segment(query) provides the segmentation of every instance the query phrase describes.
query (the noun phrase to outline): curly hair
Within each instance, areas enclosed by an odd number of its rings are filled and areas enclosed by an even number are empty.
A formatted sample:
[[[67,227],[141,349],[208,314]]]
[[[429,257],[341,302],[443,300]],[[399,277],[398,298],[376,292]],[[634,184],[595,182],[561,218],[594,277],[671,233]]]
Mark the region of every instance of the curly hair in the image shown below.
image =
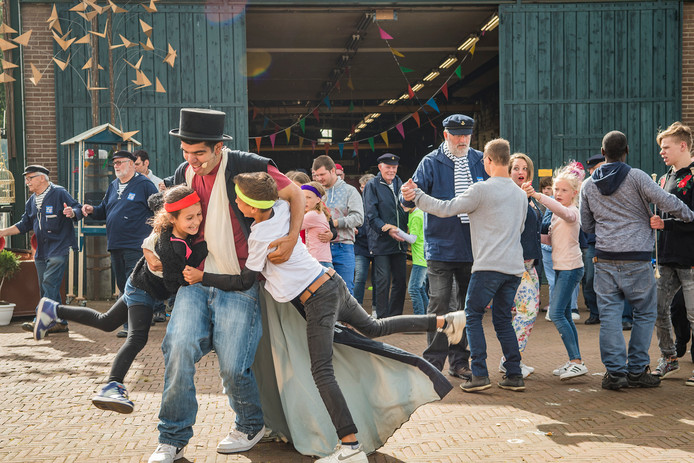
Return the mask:
[[[581,184],[585,177],[585,170],[582,164],[576,161],[570,161],[568,164],[557,170],[554,179],[554,185],[559,180],[567,181],[574,191],[580,191]],[[574,198],[574,203],[578,202],[578,194]]]
[[[159,234],[166,230],[171,229],[173,225],[170,220],[171,215],[172,217],[177,218],[181,211],[167,212],[163,206],[166,204],[174,203],[186,197],[194,192],[191,188],[186,185],[177,185],[165,191],[163,195],[163,200],[160,204],[159,209],[155,213],[153,217],[148,220],[153,229],[154,233]]]

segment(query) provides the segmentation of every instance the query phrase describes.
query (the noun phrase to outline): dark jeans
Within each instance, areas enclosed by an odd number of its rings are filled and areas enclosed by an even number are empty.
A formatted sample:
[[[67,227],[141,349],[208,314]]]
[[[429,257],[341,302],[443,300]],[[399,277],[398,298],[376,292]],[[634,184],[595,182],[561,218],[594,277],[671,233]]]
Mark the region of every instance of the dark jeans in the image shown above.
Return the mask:
[[[444,315],[452,311],[463,309],[462,304],[465,300],[470,278],[472,263],[468,262],[455,262],[427,261],[427,274],[429,282],[429,302],[426,313],[438,315]],[[427,334],[428,346],[423,353],[423,357],[441,371],[447,358],[451,369],[455,370],[469,366],[470,352],[467,348],[467,336],[464,336],[459,344],[449,346],[447,336],[443,333],[436,332]],[[457,284],[457,304],[453,308],[451,304],[454,277]]]
[[[377,337],[399,332],[436,331],[436,315],[400,316],[383,319],[373,319],[350,294],[346,285],[339,275],[335,275],[321,285],[303,306],[306,318],[308,347],[311,364],[311,371],[316,385],[340,439],[357,431],[345,399],[335,378],[333,366],[333,341],[335,322],[341,321],[349,324],[368,337]],[[293,303],[301,307],[298,297]]]
[[[143,257],[143,253],[141,249],[111,249],[109,251],[111,255],[111,267],[115,277],[116,283],[121,295],[124,294],[126,282],[133,270],[139,259]]]
[[[692,328],[687,316],[687,310],[682,289],[680,288],[673,299],[670,306],[671,316],[671,320],[674,332],[676,346],[681,345],[686,346],[691,338],[692,332]]]
[[[597,305],[597,297],[594,288],[594,264],[592,259],[595,255],[595,244],[589,244],[587,248],[582,250],[584,267],[584,274],[582,280],[582,292],[586,306],[590,312],[590,317],[599,318],[599,313]]]
[[[384,318],[402,314],[407,286],[407,266],[405,253],[398,253],[396,254],[374,256],[374,271],[376,294],[376,308],[378,318]]]
[[[467,334],[471,355],[471,367],[473,376],[489,376],[486,364],[486,342],[482,322],[485,309],[492,299],[495,301],[491,310],[494,328],[506,360],[505,365],[508,376],[521,375],[520,363],[521,359],[516,335],[512,325],[512,309],[514,305],[514,298],[522,277],[491,271],[478,271],[473,273],[470,279],[466,302]]]

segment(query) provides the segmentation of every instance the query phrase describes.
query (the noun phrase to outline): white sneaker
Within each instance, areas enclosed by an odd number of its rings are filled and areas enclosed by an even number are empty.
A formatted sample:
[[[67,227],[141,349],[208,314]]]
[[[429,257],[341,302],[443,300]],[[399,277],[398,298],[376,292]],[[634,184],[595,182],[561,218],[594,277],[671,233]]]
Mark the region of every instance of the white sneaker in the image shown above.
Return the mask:
[[[566,380],[575,377],[583,375],[588,373],[588,369],[583,362],[581,363],[571,363],[569,368],[565,372],[560,375],[560,380]]]
[[[465,311],[456,311],[446,314],[444,317],[447,323],[446,327],[441,329],[442,332],[447,335],[448,339],[450,345],[454,345],[459,344],[462,339],[463,333],[466,323]]]
[[[575,320],[580,320],[580,314],[577,312],[573,312],[572,310],[572,320],[577,321]]]
[[[265,426],[254,435],[248,435],[235,428],[219,443],[216,449],[218,453],[225,454],[237,453],[246,451],[250,449],[265,436]]]
[[[172,463],[176,460],[183,458],[184,448],[178,448],[172,445],[160,443],[154,452],[149,458],[148,463]]]
[[[524,364],[521,361],[521,368],[528,371],[528,375],[534,373],[535,369],[534,367],[528,366]]]
[[[547,321],[551,321],[549,310],[546,313],[545,318]]]
[[[560,376],[564,373],[571,367],[572,363],[568,361],[563,365],[554,370],[553,371],[553,375],[558,376]]]
[[[522,374],[522,376],[524,379],[534,372],[534,368],[526,366],[521,361],[520,365]],[[499,372],[506,373],[506,369],[504,365],[505,359],[506,358],[502,356],[499,367]]]
[[[367,457],[360,444],[357,449],[353,449],[349,446],[342,446],[342,444],[338,444],[331,455],[325,457],[317,460],[313,463],[368,463]]]

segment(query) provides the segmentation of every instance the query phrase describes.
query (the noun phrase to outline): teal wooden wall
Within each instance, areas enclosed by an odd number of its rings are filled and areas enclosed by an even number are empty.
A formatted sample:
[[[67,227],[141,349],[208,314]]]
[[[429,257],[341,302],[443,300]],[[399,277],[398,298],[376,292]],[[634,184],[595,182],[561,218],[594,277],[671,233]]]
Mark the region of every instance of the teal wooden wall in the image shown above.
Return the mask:
[[[206,107],[226,112],[226,133],[233,136],[235,140],[227,145],[239,149],[248,150],[247,92],[246,79],[244,75],[246,44],[244,14],[237,16],[234,20],[220,23],[218,15],[206,13],[203,4],[179,4],[157,3],[158,12],[149,14],[139,4],[128,4],[129,14],[113,14],[113,44],[122,44],[119,33],[131,41],[146,42],[147,38],[140,27],[139,18],[153,27],[152,41],[157,50],[152,52],[144,51],[140,46],[129,48],[121,47],[113,50],[116,112],[114,125],[126,131],[141,130],[134,136],[152,156],[152,170],[161,177],[171,174],[182,160],[179,141],[167,134],[170,129],[178,127],[180,107]],[[63,72],[56,70],[56,92],[58,144],[91,127],[91,102],[89,93],[86,89],[87,70],[80,70],[89,57],[85,52],[86,45],[72,45],[69,50],[72,54],[72,66]],[[60,18],[69,17],[74,20],[72,37],[85,35],[86,20],[67,10],[70,4],[58,9]],[[135,89],[136,72],[122,60],[135,64],[143,56],[141,68],[154,85],[140,90]],[[100,39],[99,64],[106,69],[100,73],[100,86],[106,86],[108,63],[106,39]],[[100,123],[111,122],[107,90],[101,90],[100,95]],[[169,43],[178,52],[174,69],[163,61]],[[154,93],[155,76],[161,81],[167,93]],[[61,182],[67,178],[68,167],[65,162],[61,167]],[[106,13],[99,16],[99,30],[103,31]],[[61,157],[67,155],[66,147],[57,146]],[[60,50],[56,45],[54,54]]]
[[[593,154],[599,154],[603,135],[612,130],[619,130],[627,134],[630,150],[627,162],[648,172],[664,173],[665,169],[655,139],[658,130],[681,118],[681,4],[675,1],[652,2],[501,5],[499,42],[500,56],[500,118],[501,136],[510,140],[513,150],[527,153],[534,159],[536,168],[557,168],[573,158],[583,162]]]

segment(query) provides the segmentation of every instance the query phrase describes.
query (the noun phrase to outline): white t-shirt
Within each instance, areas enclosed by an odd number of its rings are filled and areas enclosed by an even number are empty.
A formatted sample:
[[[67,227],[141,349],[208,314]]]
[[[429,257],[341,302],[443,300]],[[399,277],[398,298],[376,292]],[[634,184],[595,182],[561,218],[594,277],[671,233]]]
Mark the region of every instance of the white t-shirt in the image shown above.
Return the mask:
[[[289,260],[281,264],[274,264],[267,259],[267,255],[275,250],[267,248],[271,242],[288,234],[290,221],[289,205],[286,201],[278,200],[273,207],[274,215],[268,220],[258,223],[253,223],[248,240],[248,258],[245,265],[251,270],[261,272],[266,279],[265,289],[279,302],[289,302],[298,296],[324,271],[324,267],[314,258],[310,255],[304,244],[299,240],[296,244]]]

